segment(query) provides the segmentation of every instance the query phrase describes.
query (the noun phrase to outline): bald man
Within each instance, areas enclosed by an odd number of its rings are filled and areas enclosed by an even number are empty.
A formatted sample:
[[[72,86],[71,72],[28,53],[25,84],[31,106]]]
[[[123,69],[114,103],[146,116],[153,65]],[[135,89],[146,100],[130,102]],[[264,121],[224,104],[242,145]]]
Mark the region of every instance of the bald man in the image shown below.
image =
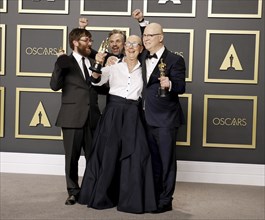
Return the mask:
[[[144,28],[143,35],[143,42],[145,49],[142,54],[141,58],[143,78],[144,85],[143,90],[143,99],[144,101],[143,108],[146,124],[149,146],[151,154],[157,202],[158,208],[154,213],[160,213],[172,210],[172,203],[175,187],[177,167],[176,166],[176,138],[178,129],[184,121],[184,117],[179,100],[178,95],[185,93],[185,63],[183,57],[170,52],[164,45],[164,38],[163,29],[161,25],[157,23],[150,23]],[[166,76],[160,76],[160,72],[159,65],[162,61],[165,69]],[[143,17],[137,17],[141,11],[133,11],[133,17],[139,21],[143,21]],[[161,97],[161,87],[166,92],[165,97]]]

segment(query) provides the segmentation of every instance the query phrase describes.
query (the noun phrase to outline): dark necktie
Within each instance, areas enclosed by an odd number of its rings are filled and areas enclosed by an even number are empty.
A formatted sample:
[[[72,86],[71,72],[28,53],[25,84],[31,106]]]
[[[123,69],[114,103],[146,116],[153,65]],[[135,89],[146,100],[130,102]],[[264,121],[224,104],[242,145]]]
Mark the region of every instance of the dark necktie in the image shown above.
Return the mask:
[[[87,82],[89,85],[90,79],[89,81],[90,76],[89,78],[89,73],[87,68],[85,64],[85,57],[82,57],[82,63],[85,76],[86,80],[86,84]]]
[[[157,59],[158,58],[156,54],[154,53],[152,56],[149,52],[147,55],[148,60],[149,59],[153,58]]]

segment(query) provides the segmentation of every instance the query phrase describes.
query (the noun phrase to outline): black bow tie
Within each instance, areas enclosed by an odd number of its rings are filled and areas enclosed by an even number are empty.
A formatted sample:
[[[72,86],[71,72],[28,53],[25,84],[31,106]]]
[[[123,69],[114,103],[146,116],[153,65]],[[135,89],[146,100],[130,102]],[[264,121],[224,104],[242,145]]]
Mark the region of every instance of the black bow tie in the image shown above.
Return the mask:
[[[153,58],[157,59],[158,58],[156,54],[155,53],[152,55],[149,53],[148,52],[147,58],[149,59]]]
[[[115,56],[119,59],[122,59],[124,56],[124,54],[119,54]]]
[[[124,54],[120,53],[122,54],[117,54],[117,55],[110,53],[109,54],[107,57],[114,56],[118,58],[119,59],[123,58],[124,56]]]

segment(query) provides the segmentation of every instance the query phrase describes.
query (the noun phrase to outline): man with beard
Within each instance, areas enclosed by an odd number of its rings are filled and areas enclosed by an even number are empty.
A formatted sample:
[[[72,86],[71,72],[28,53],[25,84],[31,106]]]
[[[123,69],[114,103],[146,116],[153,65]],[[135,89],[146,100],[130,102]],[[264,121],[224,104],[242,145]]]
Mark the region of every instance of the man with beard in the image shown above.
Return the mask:
[[[104,66],[113,64],[119,60],[124,57],[124,48],[126,39],[126,35],[125,32],[117,29],[113,29],[108,35],[109,45],[109,50],[105,58]],[[79,18],[79,28],[86,28],[88,25],[88,19],[84,18]],[[97,51],[92,49],[91,54],[88,56],[94,59],[97,53]]]
[[[61,54],[56,61],[50,82],[50,86],[52,90],[57,91],[61,89],[62,93],[61,107],[56,122],[56,126],[61,127],[63,134],[63,141],[65,153],[65,172],[68,197],[65,203],[67,205],[71,205],[75,204],[79,194],[80,188],[78,182],[78,162],[81,154],[81,150],[83,149],[86,160],[88,160],[91,148],[92,139],[92,135],[100,115],[100,111],[98,105],[98,94],[95,88],[91,84],[91,72],[89,72],[89,67],[93,64],[92,60],[88,57],[91,52],[92,41],[90,32],[86,29],[74,28],[69,35],[69,43],[72,50],[71,55]]]

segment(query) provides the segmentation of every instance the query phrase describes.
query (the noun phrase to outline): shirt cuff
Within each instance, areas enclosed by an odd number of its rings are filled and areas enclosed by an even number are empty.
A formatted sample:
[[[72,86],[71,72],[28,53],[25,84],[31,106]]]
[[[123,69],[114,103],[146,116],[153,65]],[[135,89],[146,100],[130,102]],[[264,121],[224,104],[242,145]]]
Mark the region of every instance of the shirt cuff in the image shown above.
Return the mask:
[[[172,88],[172,83],[173,82],[169,81],[170,86],[169,84],[169,90],[168,91],[170,92]]]
[[[149,23],[149,21],[143,20],[140,22],[139,21],[139,25],[142,27],[144,27],[148,25]]]

